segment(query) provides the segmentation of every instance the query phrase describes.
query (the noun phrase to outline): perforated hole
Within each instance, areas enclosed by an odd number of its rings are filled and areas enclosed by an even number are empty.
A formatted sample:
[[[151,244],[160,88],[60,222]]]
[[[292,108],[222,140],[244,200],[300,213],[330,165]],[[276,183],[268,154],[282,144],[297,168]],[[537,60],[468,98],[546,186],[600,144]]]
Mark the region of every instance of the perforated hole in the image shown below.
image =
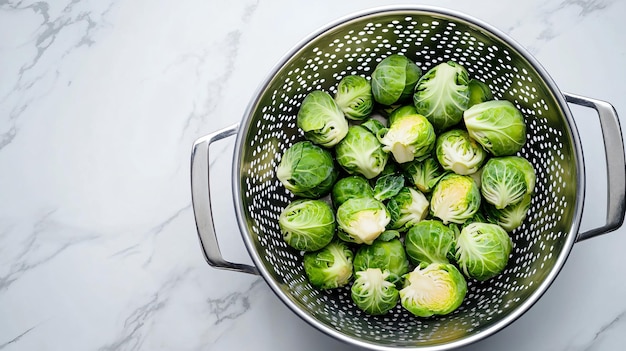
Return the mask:
[[[353,337],[382,345],[409,346],[438,344],[478,333],[509,314],[532,294],[551,271],[562,252],[571,225],[576,194],[575,156],[566,121],[553,96],[533,67],[514,50],[480,28],[440,16],[390,14],[376,18],[367,17],[356,19],[317,38],[294,55],[262,93],[258,106],[246,122],[251,126],[242,146],[241,181],[242,205],[248,225],[248,231],[256,243],[254,247],[272,278],[284,285],[280,293],[295,301],[309,314],[328,327]],[[411,58],[425,71],[443,61],[454,60],[464,65],[471,76],[485,81],[498,99],[508,99],[521,109],[527,121],[527,143],[520,154],[530,160],[537,172],[536,191],[528,218],[511,236],[514,242],[514,253],[506,270],[499,276],[487,282],[469,281],[468,297],[460,308],[448,316],[424,319],[414,317],[398,306],[387,315],[374,317],[363,314],[351,302],[348,288],[328,292],[315,289],[306,281],[302,266],[302,254],[288,247],[283,240],[277,223],[281,210],[294,198],[275,177],[274,169],[285,149],[303,137],[295,122],[300,103],[309,91],[320,89],[333,93],[339,80],[350,73],[369,77],[377,63],[387,55],[401,53]]]

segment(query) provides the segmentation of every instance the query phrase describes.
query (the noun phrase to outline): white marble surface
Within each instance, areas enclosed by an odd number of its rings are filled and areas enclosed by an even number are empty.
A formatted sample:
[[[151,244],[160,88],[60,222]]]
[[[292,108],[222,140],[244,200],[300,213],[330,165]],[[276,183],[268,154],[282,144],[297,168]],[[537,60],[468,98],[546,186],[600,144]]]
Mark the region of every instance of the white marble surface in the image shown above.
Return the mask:
[[[171,1],[61,0],[53,1],[0,1],[0,350],[357,350],[310,327],[282,304],[260,277],[210,268],[204,261],[199,248],[190,201],[189,162],[191,143],[198,137],[240,121],[249,100],[275,63],[301,39],[324,24],[355,11],[399,1],[209,1],[191,0]],[[512,36],[535,55],[563,90],[610,101],[626,117],[626,21],[626,2],[615,0],[547,0],[518,1],[505,6],[501,1],[440,1],[420,2],[462,11],[489,23]],[[464,350],[553,350],[586,351],[623,349],[626,342],[626,227],[615,232],[576,244],[565,267],[546,294],[521,318],[502,331]],[[217,227],[224,255],[235,262],[250,262],[235,223],[230,188],[230,168],[234,139],[220,143],[212,167],[216,189]],[[602,223],[604,165],[597,118],[583,109],[573,109],[581,132],[589,177],[583,229]]]

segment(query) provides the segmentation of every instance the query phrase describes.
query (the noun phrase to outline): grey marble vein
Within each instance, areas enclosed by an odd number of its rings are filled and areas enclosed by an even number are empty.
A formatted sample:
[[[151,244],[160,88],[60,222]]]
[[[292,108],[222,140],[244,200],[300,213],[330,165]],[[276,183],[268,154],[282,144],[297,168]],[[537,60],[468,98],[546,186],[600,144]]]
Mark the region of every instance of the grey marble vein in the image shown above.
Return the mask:
[[[56,41],[60,34],[66,31],[73,31],[78,24],[86,23],[86,28],[82,32],[80,39],[66,47],[60,59],[70,54],[73,50],[82,46],[90,46],[95,42],[93,36],[100,24],[93,18],[94,14],[88,11],[75,10],[74,6],[80,3],[80,0],[73,0],[64,7],[59,16],[53,17],[50,13],[50,5],[46,2],[41,1],[28,4],[23,2],[11,3],[7,1],[0,3],[0,11],[32,11],[36,16],[41,17],[41,24],[33,39],[25,39],[28,44],[32,44],[37,51],[33,56],[23,61],[12,84],[5,77],[4,84],[14,85],[7,94],[0,98],[0,102],[4,104],[12,100],[13,105],[8,116],[8,125],[5,131],[0,132],[0,150],[10,144],[16,136],[19,130],[18,121],[30,104],[52,91],[59,75],[58,69],[53,66],[43,67],[37,71],[45,73],[28,74],[39,64],[41,60],[51,47],[64,45],[67,43],[57,43]],[[48,79],[51,74],[53,82],[42,92],[31,92],[36,88],[41,88],[41,81]],[[104,17],[113,7],[114,2],[110,2],[106,9],[97,15],[101,18]],[[57,60],[52,61],[55,65]]]
[[[169,300],[172,289],[181,281],[185,278],[189,270],[177,274],[171,279],[165,282],[162,287],[153,294],[143,303],[135,308],[125,319],[120,335],[112,342],[97,349],[101,351],[126,350],[140,350],[148,331],[145,330],[152,319],[157,317],[154,316],[166,306]]]
[[[579,15],[584,17],[594,12],[599,10],[603,10],[613,3],[613,1],[603,0],[564,0],[559,7],[560,9],[572,6],[580,7]]]
[[[209,80],[206,84],[208,88],[206,99],[201,103],[202,111],[196,109],[199,104],[194,102],[193,109],[186,119],[183,130],[186,131],[190,126],[194,120],[208,118],[209,120],[223,97],[224,87],[228,84],[235,69],[239,53],[240,40],[243,33],[241,29],[237,29],[227,33],[217,47],[225,47],[224,51],[220,53],[220,56],[227,58],[227,62],[223,69],[221,74]],[[242,17],[242,21],[244,25],[250,21],[254,14],[258,5],[258,1],[256,1],[245,8]],[[208,50],[204,50],[202,55],[196,57],[199,65],[209,64]]]
[[[252,290],[259,285],[263,281],[260,279],[256,279],[246,290],[239,292],[235,292],[220,298],[211,298],[206,301],[212,314],[216,317],[214,324],[217,325],[227,320],[233,320],[247,312],[250,308],[250,302],[249,300]]]
[[[8,346],[17,342],[23,337],[27,334],[29,333],[37,327],[37,325],[34,326],[29,328],[12,339],[4,343],[0,344],[0,350],[1,350]]]
[[[587,344],[581,351],[588,351],[597,350],[597,342],[605,336],[607,332],[616,330],[620,326],[624,326],[626,315],[626,310],[623,311],[612,320],[604,325],[597,331],[592,339]]]
[[[14,261],[9,261],[9,265],[8,271],[0,275],[0,291],[6,290],[23,275],[36,268],[45,264],[58,256],[71,247],[98,239],[100,237],[97,233],[80,232],[72,228],[66,227],[52,218],[55,211],[49,211],[38,220],[34,225],[31,233],[16,233],[16,235],[26,236],[21,246],[16,252]],[[52,244],[43,244],[44,237],[57,232],[74,232],[71,238],[61,238]]]

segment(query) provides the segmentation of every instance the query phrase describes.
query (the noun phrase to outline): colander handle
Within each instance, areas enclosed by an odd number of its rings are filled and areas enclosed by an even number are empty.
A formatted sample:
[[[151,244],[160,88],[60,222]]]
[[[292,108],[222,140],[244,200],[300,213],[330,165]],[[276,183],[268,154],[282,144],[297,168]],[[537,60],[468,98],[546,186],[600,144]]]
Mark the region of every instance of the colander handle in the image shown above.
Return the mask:
[[[211,203],[209,175],[210,171],[210,157],[209,153],[210,145],[214,142],[236,134],[240,125],[236,124],[197,139],[193,145],[191,160],[191,179],[192,201],[197,230],[204,256],[208,264],[216,268],[231,270],[258,275],[259,273],[256,267],[249,265],[229,262],[223,258],[219,247],[214,225]]]
[[[604,143],[607,168],[607,207],[606,224],[600,227],[589,230],[578,234],[577,241],[581,241],[598,235],[610,232],[619,228],[623,223],[626,210],[626,165],[623,140],[619,121],[617,113],[614,107],[609,103],[605,101],[594,99],[573,94],[565,93],[564,95],[568,103],[570,103],[595,109],[598,114]]]

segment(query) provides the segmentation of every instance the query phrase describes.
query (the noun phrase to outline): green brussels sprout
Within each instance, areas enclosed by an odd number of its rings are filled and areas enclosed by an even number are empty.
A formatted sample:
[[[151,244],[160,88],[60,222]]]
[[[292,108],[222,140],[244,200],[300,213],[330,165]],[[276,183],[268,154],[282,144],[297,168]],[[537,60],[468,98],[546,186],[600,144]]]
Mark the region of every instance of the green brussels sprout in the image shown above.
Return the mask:
[[[424,116],[417,114],[409,114],[405,115],[399,115],[395,118],[388,128],[380,131],[377,136],[383,145],[383,150],[392,154],[396,162],[401,163],[409,162],[415,159],[423,159],[432,151],[435,145],[436,136],[432,125]]]
[[[415,160],[402,165],[403,170],[406,177],[416,188],[424,193],[430,193],[440,179],[448,173],[448,172],[443,169],[438,161],[433,157],[429,157],[421,161]]]
[[[305,138],[319,145],[330,148],[334,146],[342,140],[348,132],[348,122],[343,113],[330,94],[320,90],[316,90],[309,93],[304,99],[297,114],[296,121],[298,126],[304,133]]]
[[[487,153],[480,144],[470,137],[468,133],[464,130],[458,129],[451,129],[439,135],[437,138],[435,150],[438,161],[445,170],[452,171],[458,174],[467,175],[477,172],[483,164],[487,157]]]
[[[498,209],[502,209],[510,205],[521,201],[525,195],[531,193],[534,186],[534,171],[531,164],[523,158],[518,156],[503,156],[491,158],[484,166],[481,176],[481,193],[487,203],[494,205]]]
[[[513,244],[511,239],[506,231],[497,224],[474,222],[462,228],[456,239],[455,252],[454,256],[457,263],[461,270],[467,277],[482,281],[487,280],[501,273],[507,265]]]
[[[362,120],[368,117],[372,112],[374,105],[370,82],[365,77],[354,75],[350,75],[342,78],[337,87],[337,91],[335,95],[335,101],[344,114],[346,118],[354,120]]]
[[[464,277],[453,264],[432,263],[424,266],[418,266],[411,272],[405,276],[405,286],[399,291],[401,306],[418,317],[429,317],[435,315],[446,315],[454,311],[462,304],[467,292],[467,283]]]
[[[335,207],[339,207],[344,202],[351,198],[360,197],[373,197],[374,195],[373,190],[367,180],[363,176],[355,175],[338,179],[334,185],[331,192],[331,199]]]
[[[362,271],[355,271],[356,278],[351,287],[351,298],[357,307],[368,314],[373,315],[382,315],[388,312],[397,305],[399,298],[399,293],[394,283],[389,281],[390,273],[377,268],[369,268]]]
[[[399,283],[402,276],[409,271],[409,262],[406,255],[404,247],[401,241],[396,237],[384,242],[383,237],[384,234],[380,234],[382,235],[370,245],[360,245],[355,254],[353,264],[355,271],[363,271],[369,268],[377,268],[390,273],[389,280],[394,283]],[[392,232],[387,230],[385,233]]]
[[[372,134],[377,135],[379,131],[387,127],[385,127],[385,126],[382,122],[378,120],[373,118],[368,119],[359,125],[369,130]]]
[[[376,180],[374,188],[374,198],[380,201],[383,201],[393,197],[393,196],[397,195],[404,186],[405,180],[403,176],[399,174],[390,173],[379,177]]]
[[[504,157],[514,164],[523,172],[526,180],[527,190],[527,194],[532,194],[534,191],[536,183],[536,175],[535,170],[532,164],[526,158],[518,156],[511,156],[507,157]]]
[[[509,205],[502,209],[498,209],[494,206],[489,204],[485,204],[485,213],[488,221],[499,225],[508,232],[511,232],[522,224],[526,218],[531,205],[532,195],[527,193],[522,199],[522,200],[514,204]]]
[[[389,124],[392,124],[395,119],[400,116],[409,115],[414,115],[419,114],[416,109],[414,105],[406,105],[398,107],[392,111],[388,117]]]
[[[453,61],[449,61],[440,64],[432,68],[421,77],[416,86],[413,101],[418,113],[425,116],[431,123],[437,132],[442,131],[460,122],[463,117],[463,112],[468,108],[469,98],[469,90],[468,86],[469,78],[467,70],[461,65]]]
[[[337,208],[336,218],[338,226],[354,243],[371,245],[378,236],[385,231],[386,227],[389,223],[391,218],[384,204],[376,199],[368,197],[348,199]]]
[[[483,82],[477,79],[471,79],[468,83],[469,93],[469,102],[468,107],[481,103],[486,101],[493,100],[493,95],[491,89]]]
[[[334,212],[328,204],[322,200],[300,199],[292,202],[285,207],[279,217],[279,226],[284,239],[288,245],[298,250],[305,251],[315,251],[320,249],[327,245],[333,239],[336,227]]]
[[[428,216],[429,202],[426,198],[425,195],[418,190],[411,187],[403,187],[397,195],[392,198],[387,205],[387,207],[391,217],[390,229],[405,230],[415,225]]]
[[[487,151],[496,156],[501,156],[512,155],[520,151],[523,146],[526,142],[526,125],[522,113],[510,102],[506,100],[491,100],[474,105],[463,113],[463,119],[469,135],[484,147]]]
[[[336,161],[344,170],[350,174],[359,174],[364,176],[368,179],[374,178],[380,174],[384,168],[388,160],[388,154],[384,151],[382,146],[376,136],[367,129],[358,125],[350,126],[348,132],[344,139],[335,146]]]
[[[431,213],[436,217],[442,220],[444,224],[453,223],[461,224],[474,215],[479,210],[481,202],[481,194],[477,185],[470,176],[459,175],[455,173],[449,173],[440,180],[436,185],[432,193],[430,207],[431,205]]]
[[[441,221],[435,220],[423,220],[410,228],[406,235],[404,245],[405,243],[406,252],[409,259],[415,265],[435,263],[449,263],[448,257],[453,251],[455,243],[455,233],[453,229],[445,225]]]
[[[333,240],[326,246],[318,251],[310,252],[306,252],[303,257],[303,261],[305,273],[310,283],[315,287],[326,290],[345,286],[351,281],[353,273],[353,259],[354,255],[346,243],[338,240]]]
[[[412,61],[403,55],[397,54],[393,54],[382,60],[375,68],[371,76],[372,93],[375,101],[384,105],[391,105],[410,97],[416,84],[422,73],[420,68]]]
[[[332,154],[327,150],[320,147],[308,141],[301,141],[294,144],[285,151],[276,170],[276,175],[279,180],[287,190],[291,191],[294,195],[307,198],[319,198],[329,193],[338,176],[338,171],[335,166]]]

